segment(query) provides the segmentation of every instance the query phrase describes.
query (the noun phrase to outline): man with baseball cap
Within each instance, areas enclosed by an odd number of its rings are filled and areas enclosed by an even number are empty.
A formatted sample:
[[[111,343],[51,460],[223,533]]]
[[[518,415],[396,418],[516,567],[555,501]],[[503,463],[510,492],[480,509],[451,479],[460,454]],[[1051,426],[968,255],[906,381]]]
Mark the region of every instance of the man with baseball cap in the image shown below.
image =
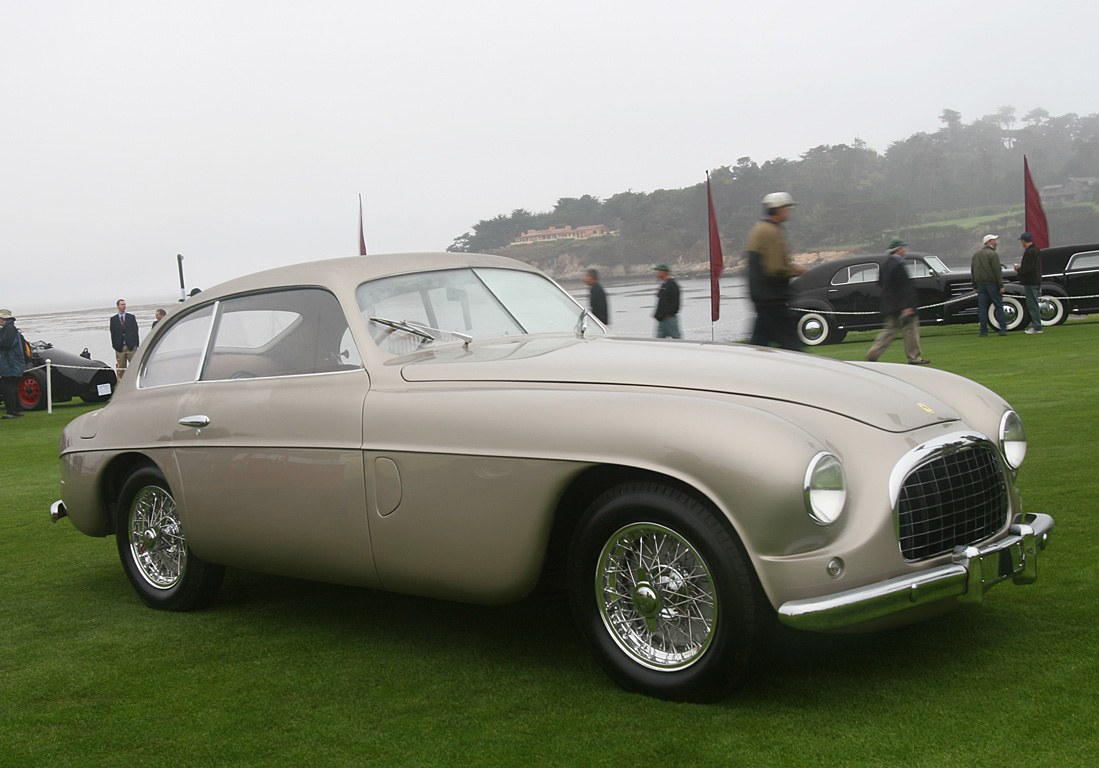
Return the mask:
[[[1040,251],[1034,243],[1032,233],[1024,232],[1019,238],[1025,250],[1020,264],[1015,265],[1017,276],[1024,289],[1027,307],[1031,322],[1031,327],[1026,330],[1025,334],[1039,334],[1043,332],[1040,310],[1038,302],[1042,277],[1041,256]]]
[[[998,235],[988,234],[983,239],[983,247],[973,255],[971,270],[972,279],[978,295],[979,321],[980,325],[979,337],[987,337],[988,313],[990,304],[995,307],[995,316],[999,335],[1006,335],[1006,325],[1003,307],[1003,297],[1004,289],[1001,264],[996,249],[998,242]]]

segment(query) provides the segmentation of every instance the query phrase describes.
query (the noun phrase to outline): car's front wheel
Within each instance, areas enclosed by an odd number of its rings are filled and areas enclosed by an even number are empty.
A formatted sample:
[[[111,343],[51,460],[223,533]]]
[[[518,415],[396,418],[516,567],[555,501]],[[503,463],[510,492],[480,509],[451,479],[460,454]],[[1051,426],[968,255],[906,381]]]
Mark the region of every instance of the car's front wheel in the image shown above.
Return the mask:
[[[845,336],[847,332],[837,329],[834,320],[827,315],[816,312],[794,310],[798,313],[797,324],[797,333],[800,340],[804,345],[810,347],[825,344],[839,343]]]
[[[204,607],[212,601],[221,585],[225,568],[196,558],[187,545],[177,508],[166,479],[156,467],[145,466],[134,471],[126,480],[121,490],[116,526],[116,540],[124,571],[143,602],[152,607],[164,610],[187,611]]]
[[[713,511],[684,493],[656,484],[630,484],[613,489],[595,501],[582,518],[573,538],[569,560],[569,592],[575,617],[599,664],[624,689],[670,700],[703,702],[721,699],[733,689],[755,655],[774,617],[739,541]]]

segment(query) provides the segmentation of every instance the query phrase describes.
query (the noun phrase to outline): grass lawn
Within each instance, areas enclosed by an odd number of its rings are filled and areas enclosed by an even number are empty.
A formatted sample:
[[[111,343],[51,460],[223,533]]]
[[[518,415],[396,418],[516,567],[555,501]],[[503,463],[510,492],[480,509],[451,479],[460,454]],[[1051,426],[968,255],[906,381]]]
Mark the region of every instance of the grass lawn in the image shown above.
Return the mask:
[[[923,329],[923,352],[936,366],[982,382],[1012,401],[1026,424],[1031,448],[1019,480],[1027,510],[1051,513],[1058,524],[1033,586],[1001,585],[989,593],[982,607],[876,635],[832,636],[782,632],[759,668],[732,697],[718,705],[673,704],[621,692],[591,662],[561,599],[533,599],[503,608],[473,607],[229,570],[219,597],[207,611],[177,615],[144,608],[122,574],[113,539],[86,538],[67,521],[50,524],[47,506],[58,497],[57,440],[64,423],[93,406],[67,406],[0,423],[0,766],[353,766],[358,765],[665,766],[1076,766],[1099,765],[1097,724],[1099,531],[1096,526],[1099,322],[1071,320],[1038,336],[977,337],[975,325]],[[845,343],[812,352],[841,359],[862,360],[874,334],[853,332]],[[899,337],[883,360],[903,361]]]

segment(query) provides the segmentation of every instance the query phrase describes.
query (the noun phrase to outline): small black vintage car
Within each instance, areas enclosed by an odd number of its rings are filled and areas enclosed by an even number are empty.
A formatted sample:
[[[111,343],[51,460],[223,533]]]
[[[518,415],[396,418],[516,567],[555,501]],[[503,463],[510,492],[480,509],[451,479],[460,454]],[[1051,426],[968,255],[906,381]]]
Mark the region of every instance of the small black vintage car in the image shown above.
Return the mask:
[[[1062,324],[1070,314],[1093,314],[1099,312],[1099,244],[1050,247],[1041,251],[1043,279],[1039,302],[1043,326]]]
[[[792,281],[793,298],[790,304],[798,313],[797,329],[801,341],[808,346],[841,342],[849,330],[874,330],[884,326],[880,306],[881,289],[878,281],[880,266],[888,257],[886,253],[841,258],[818,265]],[[978,305],[969,271],[953,271],[936,255],[910,252],[906,256],[906,268],[917,291],[921,325],[969,323],[978,321]],[[1005,283],[1014,272],[1005,272],[1004,312],[1007,330],[1014,330],[1023,326],[1026,321],[1025,302],[1021,285]],[[989,309],[989,323],[997,328],[993,308]]]
[[[48,341],[29,342],[32,349],[32,358],[18,384],[18,395],[24,410],[38,410],[47,408],[46,359],[51,361],[51,394],[53,402],[66,402],[77,396],[89,403],[106,402],[114,391],[117,379],[114,369],[108,364],[92,359],[87,350],[78,355],[55,348]]]

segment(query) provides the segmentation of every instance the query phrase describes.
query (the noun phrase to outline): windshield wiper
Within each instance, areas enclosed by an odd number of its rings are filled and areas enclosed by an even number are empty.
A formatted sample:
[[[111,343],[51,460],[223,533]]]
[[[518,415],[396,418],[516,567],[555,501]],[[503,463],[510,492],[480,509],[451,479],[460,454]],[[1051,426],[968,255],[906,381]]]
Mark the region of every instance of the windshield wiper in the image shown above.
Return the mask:
[[[429,341],[434,341],[435,337],[426,331],[407,321],[400,321],[376,317],[371,317],[370,320],[394,329],[407,332]]]

